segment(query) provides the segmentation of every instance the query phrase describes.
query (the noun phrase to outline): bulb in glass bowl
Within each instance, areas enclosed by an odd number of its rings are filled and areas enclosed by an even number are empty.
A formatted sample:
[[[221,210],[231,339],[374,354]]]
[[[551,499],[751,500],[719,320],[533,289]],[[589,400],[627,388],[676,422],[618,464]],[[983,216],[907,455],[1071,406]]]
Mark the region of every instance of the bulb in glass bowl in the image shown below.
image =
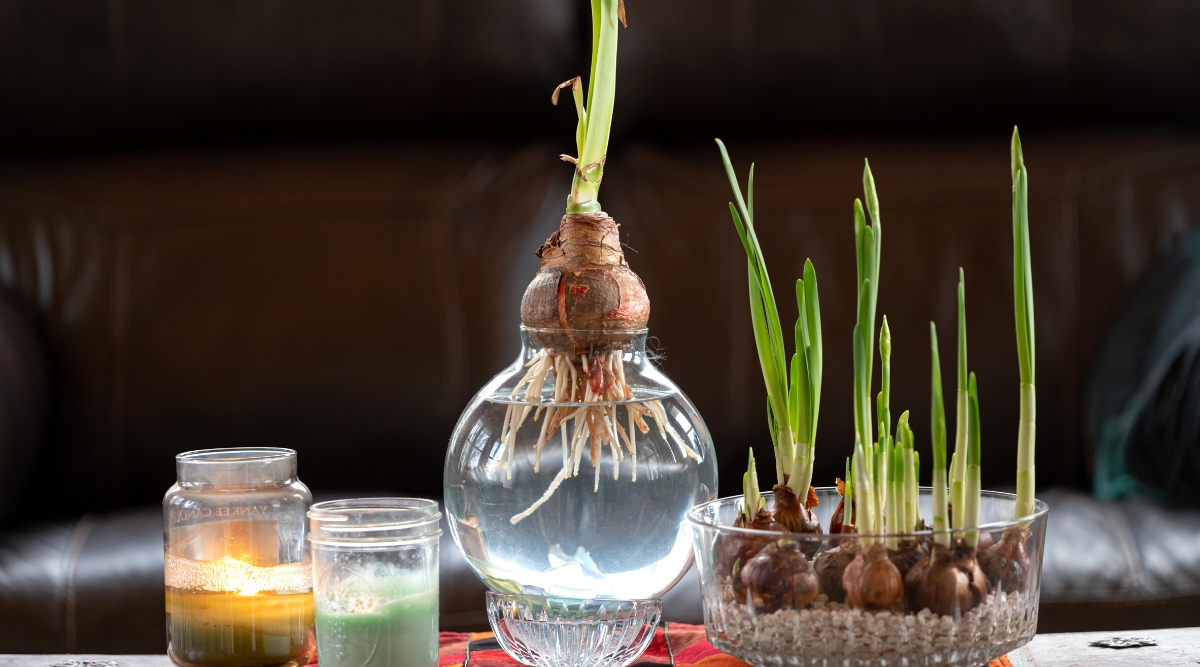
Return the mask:
[[[514,364],[487,383],[469,402],[451,436],[444,472],[444,499],[451,533],[470,566],[493,591],[578,598],[643,599],[661,597],[683,574],[692,562],[691,537],[685,518],[692,506],[716,498],[717,468],[710,435],[691,401],[646,357],[646,331],[589,331],[522,328],[522,352]]]

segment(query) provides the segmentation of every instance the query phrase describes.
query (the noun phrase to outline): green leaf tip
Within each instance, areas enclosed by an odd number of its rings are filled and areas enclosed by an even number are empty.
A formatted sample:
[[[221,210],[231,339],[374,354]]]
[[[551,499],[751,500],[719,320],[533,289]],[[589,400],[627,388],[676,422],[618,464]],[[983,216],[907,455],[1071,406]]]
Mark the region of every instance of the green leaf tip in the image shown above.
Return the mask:
[[[892,351],[891,335],[887,317],[885,314],[882,319],[882,323],[880,337],[880,353],[884,364],[889,364],[891,359]]]
[[[1024,168],[1023,153],[1018,128],[1014,126],[1011,142],[1011,165],[1012,177],[1015,181],[1018,171]]]
[[[975,372],[971,372],[969,376],[969,388],[968,392],[969,400],[969,429],[967,455],[967,464],[977,466],[981,464],[981,434],[977,388]]]

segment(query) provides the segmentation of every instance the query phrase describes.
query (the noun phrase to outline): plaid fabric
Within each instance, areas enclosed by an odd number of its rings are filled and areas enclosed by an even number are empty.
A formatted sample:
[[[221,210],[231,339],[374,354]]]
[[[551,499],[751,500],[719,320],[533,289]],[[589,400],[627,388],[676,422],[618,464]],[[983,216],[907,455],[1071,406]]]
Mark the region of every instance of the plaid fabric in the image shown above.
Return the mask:
[[[716,650],[707,642],[704,626],[673,623],[669,623],[664,627],[660,627],[647,650],[631,667],[648,667],[658,665],[670,665],[674,667],[750,667],[747,663]],[[519,663],[504,653],[491,632],[475,633],[441,633],[441,641],[439,667],[521,667]],[[989,663],[986,667],[1013,667],[1008,658],[1004,656]]]
[[[659,628],[646,651],[631,667],[647,667],[666,665],[679,667],[695,665],[706,667],[749,667],[746,663],[718,651],[707,642],[703,626],[671,623]],[[441,642],[439,667],[521,667],[519,663],[504,653],[491,632],[481,633],[441,633]]]
[[[674,623],[668,623],[657,630],[654,638],[646,651],[631,667],[650,667],[660,665],[669,665],[673,667],[750,667],[747,663],[716,650],[708,643],[703,626]],[[514,660],[503,651],[491,632],[465,633],[442,632],[440,636],[439,667],[520,667],[521,663]],[[1013,667],[1006,656],[990,662],[987,667]],[[316,658],[308,667],[317,667]]]

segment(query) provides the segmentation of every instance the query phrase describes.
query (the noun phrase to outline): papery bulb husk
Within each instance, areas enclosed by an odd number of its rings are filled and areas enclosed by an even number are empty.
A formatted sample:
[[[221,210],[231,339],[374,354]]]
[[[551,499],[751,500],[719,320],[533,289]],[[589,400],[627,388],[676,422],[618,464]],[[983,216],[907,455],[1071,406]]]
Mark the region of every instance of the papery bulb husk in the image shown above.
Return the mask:
[[[832,601],[840,603],[846,600],[846,590],[843,584],[843,576],[847,568],[857,557],[859,550],[859,544],[857,539],[847,539],[835,548],[820,553],[813,562],[813,568],[817,576],[821,591]]]
[[[927,555],[924,540],[902,540],[898,545],[898,549],[888,549],[889,558],[899,571],[903,579],[913,567]]]
[[[737,590],[740,586],[739,572],[741,568],[755,555],[776,539],[774,536],[763,536],[725,533],[718,536],[719,543],[714,550],[719,555],[721,571],[729,572]],[[739,512],[733,527],[748,528],[782,534],[788,532],[786,528],[775,521],[770,512],[764,509],[760,509],[751,523],[747,525]]]
[[[774,517],[777,522],[785,526],[792,533],[804,533],[823,534],[822,527],[814,512],[799,500],[798,496],[787,485],[777,484],[773,487],[774,499]],[[809,498],[815,497],[815,492],[810,485],[809,490]]]
[[[1026,548],[1027,541],[1031,534],[1030,529],[1011,527],[1005,530],[999,542],[994,543],[990,548],[980,550],[978,561],[981,568],[988,581],[994,589],[1008,592],[1019,591],[1024,589],[1030,566],[1029,558]]]
[[[783,539],[772,543],[757,553],[741,568],[740,575],[743,589],[756,609],[764,613],[770,613],[779,609],[799,609],[811,603],[819,593],[818,579],[799,543],[790,539]]]
[[[854,525],[853,507],[850,508],[848,518],[845,500],[845,483],[841,478],[837,478],[836,483],[839,496],[839,503],[830,520],[829,535],[850,534],[857,532]],[[847,541],[835,537],[830,539],[830,545],[834,547]]]
[[[987,581],[978,563],[975,548],[968,546],[961,540],[957,540],[952,546],[932,545],[929,555],[916,564],[909,572],[905,581],[908,609],[914,613],[927,608],[934,613],[944,616],[959,617],[982,603],[989,590]]]
[[[536,252],[541,262],[540,268],[523,295],[521,306],[522,323],[528,328],[558,330],[565,333],[539,331],[531,334],[535,343],[560,353],[581,354],[587,351],[614,349],[623,346],[630,338],[626,333],[646,328],[650,312],[650,303],[644,284],[629,267],[621,248],[618,224],[603,212],[570,213],[563,217],[559,227]]]
[[[775,520],[793,533],[801,534],[822,535],[823,531],[819,521],[809,505],[815,506],[816,497],[815,490],[810,486],[806,504],[802,503],[790,487],[777,483],[773,488],[775,502],[773,512]],[[821,543],[820,539],[801,540],[802,548],[807,556],[811,557],[819,550]]]
[[[853,608],[862,609],[869,611],[901,610],[904,600],[904,581],[899,571],[888,557],[888,550],[882,542],[877,542],[867,549],[859,553],[846,569],[843,575],[843,586],[846,591],[846,603]]]

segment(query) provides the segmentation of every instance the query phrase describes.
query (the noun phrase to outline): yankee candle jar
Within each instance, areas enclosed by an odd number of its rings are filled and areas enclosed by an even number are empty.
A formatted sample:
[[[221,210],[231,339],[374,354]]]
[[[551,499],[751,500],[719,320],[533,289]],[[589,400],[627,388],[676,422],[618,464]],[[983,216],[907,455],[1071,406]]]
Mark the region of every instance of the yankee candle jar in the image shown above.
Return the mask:
[[[370,498],[323,502],[313,505],[309,512],[314,563],[316,626],[320,667],[435,667],[438,663],[438,568],[440,527],[437,501],[401,498]]]
[[[195,451],[177,455],[177,480],[163,500],[168,656],[180,667],[293,667],[307,664],[315,652],[312,568],[306,541],[306,511],[311,503],[311,492],[298,480],[296,451],[276,448],[244,448]]]

